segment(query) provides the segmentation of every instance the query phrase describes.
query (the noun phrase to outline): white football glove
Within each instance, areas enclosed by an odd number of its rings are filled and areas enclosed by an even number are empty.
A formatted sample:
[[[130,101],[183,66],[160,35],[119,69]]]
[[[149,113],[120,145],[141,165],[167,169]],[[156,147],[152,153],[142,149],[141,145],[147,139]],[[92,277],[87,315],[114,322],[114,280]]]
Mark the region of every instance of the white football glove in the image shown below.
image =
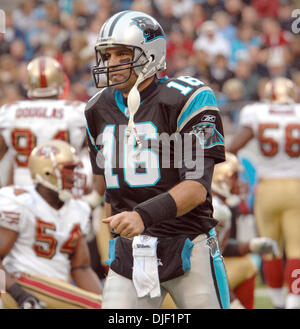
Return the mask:
[[[252,253],[264,254],[265,253],[273,254],[274,257],[278,257],[280,253],[279,248],[277,242],[271,239],[272,238],[262,237],[257,237],[250,240],[249,246]]]

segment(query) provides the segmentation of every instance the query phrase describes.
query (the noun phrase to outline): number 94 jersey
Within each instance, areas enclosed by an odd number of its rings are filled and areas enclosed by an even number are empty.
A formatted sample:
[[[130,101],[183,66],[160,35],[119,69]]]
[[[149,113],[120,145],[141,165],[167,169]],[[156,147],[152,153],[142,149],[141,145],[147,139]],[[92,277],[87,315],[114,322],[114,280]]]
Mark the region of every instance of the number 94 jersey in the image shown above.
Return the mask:
[[[255,137],[259,146],[259,151],[257,163],[256,162],[259,178],[300,178],[300,104],[290,104],[278,105],[263,103],[256,103],[246,106],[241,110],[240,117],[240,125],[252,128]]]
[[[83,143],[85,136],[85,120],[84,113],[85,103],[78,101],[57,100],[47,99],[40,99],[38,100],[26,100],[7,105],[2,106],[0,110],[0,127],[1,133],[5,140],[7,147],[15,152],[14,171],[14,184],[21,185],[27,185],[31,183],[30,174],[28,168],[28,159],[33,148],[39,144],[52,139],[58,139],[63,140],[69,143],[79,151]]]
[[[65,203],[61,209],[57,210],[49,206],[47,202],[38,194],[33,186],[22,188],[10,186],[0,189],[0,226],[17,232],[18,236],[12,248],[4,258],[3,263],[9,273],[20,272],[35,275],[46,276],[62,280],[67,281],[70,271],[70,256],[74,253],[80,238],[88,233],[90,226],[89,225],[90,208],[85,202],[73,199]]]

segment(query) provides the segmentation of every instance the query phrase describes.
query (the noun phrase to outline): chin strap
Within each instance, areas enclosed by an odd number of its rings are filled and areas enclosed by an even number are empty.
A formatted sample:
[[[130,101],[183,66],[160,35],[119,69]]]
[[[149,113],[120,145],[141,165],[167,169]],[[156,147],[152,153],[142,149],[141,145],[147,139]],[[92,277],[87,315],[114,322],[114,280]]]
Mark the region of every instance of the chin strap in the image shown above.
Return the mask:
[[[153,75],[156,71],[156,67],[155,66],[150,70],[148,72],[148,69],[151,64],[153,60],[151,56],[149,59],[147,63],[142,70],[137,79],[134,85],[131,89],[128,95],[128,100],[127,98],[129,113],[130,113],[128,125],[126,132],[126,143],[128,143],[129,137],[130,137],[132,132],[134,133],[136,140],[138,149],[142,149],[142,145],[135,126],[134,121],[134,116],[138,109],[140,105],[140,94],[138,90],[138,88],[139,84],[149,77]]]
[[[132,132],[133,132],[136,139],[138,150],[138,155],[141,148],[142,148],[142,144],[138,135],[137,130],[134,123],[134,117],[140,105],[140,94],[138,90],[138,85],[146,79],[152,76],[160,69],[162,64],[165,60],[165,56],[163,56],[157,66],[153,66],[148,72],[149,67],[153,61],[153,58],[150,56],[147,63],[142,70],[137,79],[134,85],[131,89],[128,95],[128,107],[130,116],[129,117],[128,128],[127,126],[126,135],[125,141],[127,144],[130,137]]]

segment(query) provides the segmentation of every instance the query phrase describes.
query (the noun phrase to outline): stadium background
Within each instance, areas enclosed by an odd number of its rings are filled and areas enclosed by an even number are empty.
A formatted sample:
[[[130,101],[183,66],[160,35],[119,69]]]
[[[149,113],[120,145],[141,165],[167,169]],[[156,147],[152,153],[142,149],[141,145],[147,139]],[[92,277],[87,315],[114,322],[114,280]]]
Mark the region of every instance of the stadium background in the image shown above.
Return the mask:
[[[300,89],[300,40],[296,9],[300,7],[299,1],[285,0],[93,0],[61,0],[57,1],[45,0],[2,0],[0,7],[4,12],[6,24],[5,33],[0,33],[0,105],[26,98],[25,79],[26,65],[36,55],[48,55],[54,57],[61,63],[70,83],[67,99],[86,101],[96,92],[90,69],[94,63],[94,45],[99,31],[104,21],[113,14],[122,10],[131,9],[145,12],[155,17],[160,23],[168,36],[167,53],[167,76],[192,75],[207,83],[214,89],[224,122],[225,140],[230,141],[231,136],[238,126],[239,111],[246,104],[261,100],[263,87],[268,79],[280,76],[291,78]],[[248,203],[251,210],[254,201],[256,179],[255,170],[255,142],[252,142],[238,154],[246,170],[241,178],[250,184]],[[255,308],[272,308],[264,283],[263,275],[258,275],[256,287]],[[253,215],[245,217],[239,231],[239,239],[246,241],[256,234]],[[260,257],[252,255],[255,262],[260,269]]]

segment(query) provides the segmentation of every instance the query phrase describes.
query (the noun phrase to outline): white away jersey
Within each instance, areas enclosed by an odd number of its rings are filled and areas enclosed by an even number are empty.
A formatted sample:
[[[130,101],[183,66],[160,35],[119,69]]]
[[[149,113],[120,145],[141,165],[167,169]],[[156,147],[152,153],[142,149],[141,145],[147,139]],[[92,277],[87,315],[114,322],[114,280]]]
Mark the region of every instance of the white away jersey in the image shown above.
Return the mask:
[[[31,183],[31,179],[29,171],[27,168],[29,155],[35,146],[52,139],[58,139],[66,141],[72,145],[79,151],[84,141],[86,124],[84,115],[85,103],[77,101],[58,100],[46,99],[44,100],[30,100],[20,101],[10,105],[5,105],[0,108],[0,130],[8,147],[14,150],[15,154],[14,173],[14,184],[19,185],[27,185]]]
[[[15,187],[11,186],[0,189],[0,226],[18,232],[18,237],[14,245],[2,262],[9,273],[20,272],[36,275],[42,275],[67,281],[70,270],[70,261],[69,257],[74,251],[81,236],[87,234],[89,230],[89,223],[90,209],[87,203],[77,200],[71,200],[67,202],[58,210],[51,207],[36,191],[34,186],[20,187]]]
[[[255,103],[244,107],[240,114],[240,125],[251,127],[259,145],[259,158],[257,163],[258,175],[261,178],[300,178],[300,104],[282,105],[274,105],[262,103]]]

